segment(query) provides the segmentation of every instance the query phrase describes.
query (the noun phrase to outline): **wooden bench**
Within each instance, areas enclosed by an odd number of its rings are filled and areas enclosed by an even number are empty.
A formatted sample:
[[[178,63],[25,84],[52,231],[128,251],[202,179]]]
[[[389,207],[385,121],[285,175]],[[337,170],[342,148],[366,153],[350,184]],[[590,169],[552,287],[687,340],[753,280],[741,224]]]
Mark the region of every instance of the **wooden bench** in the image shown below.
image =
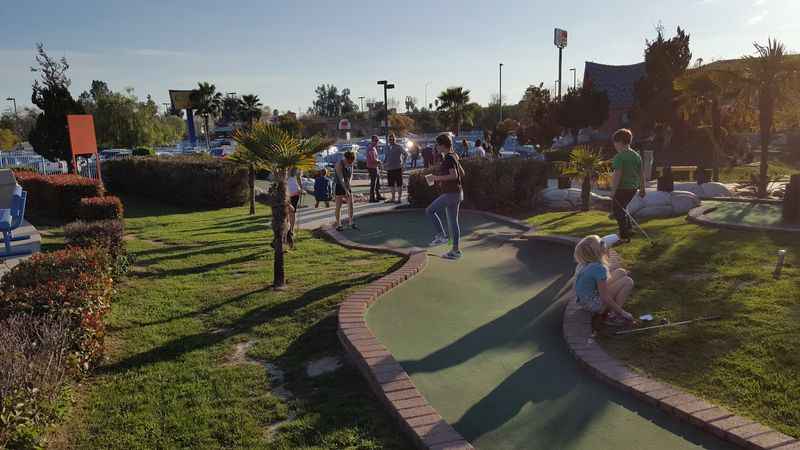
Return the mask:
[[[681,181],[693,181],[696,179],[695,174],[698,169],[698,166],[672,166],[671,169],[674,180]],[[657,167],[656,170],[659,177],[663,176],[664,166],[660,167]]]

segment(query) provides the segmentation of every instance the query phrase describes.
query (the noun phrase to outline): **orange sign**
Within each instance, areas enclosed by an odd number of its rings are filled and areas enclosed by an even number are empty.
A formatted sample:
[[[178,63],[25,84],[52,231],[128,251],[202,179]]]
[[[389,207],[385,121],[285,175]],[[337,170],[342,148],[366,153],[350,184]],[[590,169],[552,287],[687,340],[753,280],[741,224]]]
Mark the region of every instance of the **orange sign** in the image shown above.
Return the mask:
[[[97,148],[95,130],[92,115],[67,115],[68,128],[72,154],[74,156],[96,154]]]

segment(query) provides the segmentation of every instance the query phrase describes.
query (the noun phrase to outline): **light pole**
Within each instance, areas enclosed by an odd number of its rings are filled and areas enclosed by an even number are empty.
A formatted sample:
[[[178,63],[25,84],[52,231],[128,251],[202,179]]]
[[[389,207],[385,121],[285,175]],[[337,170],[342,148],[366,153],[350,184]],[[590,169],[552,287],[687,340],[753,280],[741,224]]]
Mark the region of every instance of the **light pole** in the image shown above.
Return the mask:
[[[384,98],[385,120],[385,126],[386,148],[388,148],[389,142],[389,123],[388,100],[388,90],[396,88],[394,84],[390,84],[387,80],[376,81],[378,85],[382,85],[384,90]]]
[[[361,97],[358,97],[360,101],[360,111],[363,113],[364,108],[363,101],[365,97],[363,96],[359,96]]]
[[[573,90],[576,90],[577,88],[577,87],[576,68],[572,68],[568,69],[572,72],[573,72]]]
[[[425,108],[429,108],[428,101],[428,86],[432,83],[430,82],[426,82],[425,85],[425,102],[424,104]]]
[[[15,123],[16,128],[17,128],[16,132],[18,133],[20,132],[19,119],[17,112],[17,110],[16,99],[12,97],[7,97],[6,100],[9,101],[13,102],[13,107]],[[22,144],[20,143],[22,142],[18,143],[18,149]]]
[[[498,99],[499,107],[499,122],[502,122],[502,108],[503,104],[502,97],[502,71],[503,63],[499,63],[499,101]]]

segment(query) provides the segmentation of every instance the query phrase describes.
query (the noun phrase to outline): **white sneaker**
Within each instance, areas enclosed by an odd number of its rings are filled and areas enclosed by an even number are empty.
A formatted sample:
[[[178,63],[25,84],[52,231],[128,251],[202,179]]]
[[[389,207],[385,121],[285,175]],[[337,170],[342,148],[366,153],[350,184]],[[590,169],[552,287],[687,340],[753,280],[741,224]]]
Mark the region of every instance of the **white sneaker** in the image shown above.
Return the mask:
[[[442,257],[446,259],[456,260],[462,257],[463,255],[461,251],[451,251],[442,256]]]
[[[430,247],[434,247],[445,244],[449,242],[447,237],[441,235],[437,235],[434,239],[429,245]]]

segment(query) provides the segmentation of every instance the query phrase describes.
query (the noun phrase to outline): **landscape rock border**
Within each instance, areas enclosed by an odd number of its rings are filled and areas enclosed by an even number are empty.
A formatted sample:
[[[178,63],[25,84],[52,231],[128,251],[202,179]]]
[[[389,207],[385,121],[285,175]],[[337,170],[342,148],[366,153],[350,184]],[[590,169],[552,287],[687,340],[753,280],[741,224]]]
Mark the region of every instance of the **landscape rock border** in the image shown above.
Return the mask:
[[[562,323],[563,335],[569,349],[579,363],[595,376],[608,384],[631,394],[671,414],[742,448],[764,450],[800,450],[800,441],[755,421],[735,415],[727,410],[695,396],[671,384],[653,379],[635,371],[606,352],[592,336],[591,314],[577,306],[574,294],[568,296],[569,300],[565,303]],[[562,236],[543,236],[538,239],[562,243],[571,246],[577,244],[578,238]],[[610,260],[612,269],[622,266],[622,259],[613,249]]]

